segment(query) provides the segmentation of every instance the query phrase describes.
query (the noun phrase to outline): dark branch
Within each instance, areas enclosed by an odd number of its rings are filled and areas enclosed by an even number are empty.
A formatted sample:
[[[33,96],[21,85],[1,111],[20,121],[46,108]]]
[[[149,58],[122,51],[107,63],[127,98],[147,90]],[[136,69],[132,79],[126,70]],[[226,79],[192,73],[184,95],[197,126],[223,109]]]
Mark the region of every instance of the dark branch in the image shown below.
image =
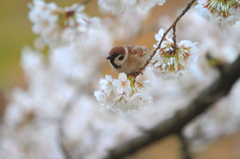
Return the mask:
[[[186,124],[187,124],[192,120],[201,114],[207,109],[215,102],[222,97],[228,94],[234,84],[240,76],[240,55],[235,61],[235,62],[228,66],[226,66],[223,72],[220,77],[213,82],[213,84],[201,92],[198,97],[195,98],[187,107],[183,109],[178,111],[173,118],[168,119],[164,122],[157,125],[151,129],[141,136],[127,142],[109,151],[109,156],[106,157],[106,159],[115,159],[122,158],[131,154],[146,146],[155,142],[169,135],[174,134],[182,130]]]

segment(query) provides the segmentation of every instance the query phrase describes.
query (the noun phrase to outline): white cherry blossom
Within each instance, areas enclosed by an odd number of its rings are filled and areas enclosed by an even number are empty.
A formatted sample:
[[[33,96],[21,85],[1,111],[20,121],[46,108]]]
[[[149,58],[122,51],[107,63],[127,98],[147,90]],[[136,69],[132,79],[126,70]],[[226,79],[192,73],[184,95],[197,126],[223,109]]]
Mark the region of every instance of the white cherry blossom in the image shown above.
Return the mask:
[[[94,91],[94,95],[99,103],[106,106],[109,110],[115,111],[122,110],[120,111],[126,112],[130,110],[137,110],[138,108],[149,104],[152,99],[152,97],[147,94],[148,90],[151,86],[150,82],[149,81],[137,82],[129,77],[124,73],[120,73],[118,79],[112,79],[112,77],[108,75],[107,74],[106,79],[100,79],[100,83],[102,90],[98,91]]]
[[[174,49],[174,44],[173,40],[169,38],[167,34],[162,43],[161,48],[157,51],[156,58],[155,56],[151,62],[151,63],[154,66],[153,70],[156,76],[160,77],[163,79],[174,79],[183,75],[186,75],[189,69],[191,64],[196,61],[198,56],[197,53],[198,50],[196,46],[197,42],[193,43],[191,41],[185,40],[180,41],[180,42]],[[155,38],[158,42],[154,46],[156,49],[159,44],[163,36],[164,32],[165,31],[161,28],[155,36]]]
[[[198,5],[195,7],[198,11],[200,15],[208,21],[222,24],[222,25],[226,24],[231,26],[235,24],[236,22],[240,20],[240,4],[239,0],[198,0]]]
[[[62,8],[58,7],[55,3],[46,3],[42,0],[33,0],[33,3],[29,5],[30,9],[29,18],[33,25],[32,29],[35,34],[40,34],[44,42],[53,47],[65,46],[71,42],[76,41],[81,33],[86,31],[93,26],[99,23],[99,18],[90,18],[83,12],[84,6],[78,4],[74,4],[70,7]]]
[[[131,10],[135,8],[136,8],[142,11],[146,11],[150,9],[157,4],[159,5],[163,5],[166,1],[166,0],[131,0],[99,0],[98,3],[101,9],[106,12],[110,12],[114,14],[120,14],[124,12],[124,11]]]
[[[120,73],[119,75],[119,79],[114,79],[113,84],[116,88],[116,89],[119,94],[124,94],[122,93],[126,94],[130,94],[132,89],[131,90],[130,81],[128,79],[126,74],[124,73]]]
[[[100,81],[99,82],[101,86],[105,93],[110,94],[111,90],[112,92],[114,88],[112,84],[113,81],[112,76],[108,75],[106,75],[106,79],[100,79]]]

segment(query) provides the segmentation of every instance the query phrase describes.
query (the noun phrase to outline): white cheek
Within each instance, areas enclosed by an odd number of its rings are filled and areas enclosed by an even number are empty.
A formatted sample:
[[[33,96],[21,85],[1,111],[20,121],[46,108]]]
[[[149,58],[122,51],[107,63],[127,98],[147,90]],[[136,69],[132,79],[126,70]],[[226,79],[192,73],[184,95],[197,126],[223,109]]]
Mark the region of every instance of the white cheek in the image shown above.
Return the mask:
[[[125,58],[125,56],[122,60],[118,60],[118,58],[121,56],[119,56],[114,59],[114,63],[120,66],[121,65],[126,61]]]
[[[114,59],[114,63],[118,64],[116,65],[121,65],[126,62],[126,61],[128,57],[128,52],[125,57],[124,55],[124,58],[121,60],[117,59],[122,55],[120,55]]]
[[[121,60],[123,64],[128,58],[129,54],[129,50],[125,47],[124,46],[125,50],[125,54],[126,53],[123,60]]]

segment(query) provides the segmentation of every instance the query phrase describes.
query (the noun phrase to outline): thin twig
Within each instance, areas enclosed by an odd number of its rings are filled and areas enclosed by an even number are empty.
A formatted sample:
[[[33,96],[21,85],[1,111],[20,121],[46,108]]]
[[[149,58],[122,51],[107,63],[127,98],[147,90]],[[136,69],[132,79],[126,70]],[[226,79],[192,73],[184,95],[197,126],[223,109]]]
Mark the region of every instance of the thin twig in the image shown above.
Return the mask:
[[[75,9],[74,11],[73,9],[73,13],[80,7],[83,5],[85,5],[91,1],[93,0],[85,0],[79,3],[78,4],[76,8]]]
[[[66,114],[67,116],[69,114],[71,109],[73,108],[74,104],[80,96],[80,92],[82,92],[82,90],[86,90],[85,93],[88,94],[92,94],[92,90],[89,90],[89,86],[91,82],[91,80],[88,80],[89,84],[83,85],[76,83],[75,91],[72,96],[69,100],[65,105],[63,111],[62,109],[62,114],[60,118],[58,119],[59,131],[59,142],[60,148],[61,148],[65,158],[68,159],[77,159],[80,157],[75,154],[74,153],[71,149],[71,145],[67,139],[64,132],[64,122],[66,118]],[[98,73],[98,69],[95,69],[92,74],[92,75],[96,75]],[[89,79],[94,79],[90,77]],[[96,68],[98,68],[97,66]]]
[[[8,102],[4,92],[2,92],[4,91],[0,89],[0,124],[3,120],[3,117],[5,113],[7,106],[7,102]]]
[[[93,0],[85,0],[82,2],[78,4],[81,5],[85,5],[91,1]]]
[[[77,87],[76,91],[75,92],[71,98],[70,99],[65,106],[63,112],[62,110],[62,114],[58,122],[59,122],[59,132],[60,144],[60,148],[61,148],[64,155],[66,159],[74,159],[76,158],[75,154],[71,151],[69,142],[68,141],[66,137],[65,138],[64,127],[64,123],[66,115],[68,114],[71,109],[73,105],[73,104],[79,96],[79,93],[80,87]]]
[[[151,55],[149,59],[144,66],[140,69],[141,71],[137,72],[136,74],[135,72],[135,76],[137,76],[142,73],[142,71],[143,70],[147,67],[150,62],[157,52],[161,47],[161,45],[166,36],[169,32],[170,30],[176,26],[178,22],[185,14],[191,7],[196,0],[191,0],[193,1],[189,2],[187,6],[177,18],[171,26],[164,32],[163,36],[158,45],[156,49],[155,47],[155,49]]]
[[[183,131],[181,131],[177,133],[177,135],[179,139],[181,145],[182,159],[193,159],[193,158],[189,149],[188,143],[183,133],[181,132]]]
[[[66,138],[65,137],[63,130],[60,128],[59,127],[60,131],[59,130],[60,149],[63,151],[61,151],[63,154],[65,159],[73,159],[71,149],[70,151],[70,147],[68,143]]]
[[[173,28],[173,40],[174,44],[173,49],[174,49],[174,53],[176,53],[177,48],[176,37],[176,24]]]

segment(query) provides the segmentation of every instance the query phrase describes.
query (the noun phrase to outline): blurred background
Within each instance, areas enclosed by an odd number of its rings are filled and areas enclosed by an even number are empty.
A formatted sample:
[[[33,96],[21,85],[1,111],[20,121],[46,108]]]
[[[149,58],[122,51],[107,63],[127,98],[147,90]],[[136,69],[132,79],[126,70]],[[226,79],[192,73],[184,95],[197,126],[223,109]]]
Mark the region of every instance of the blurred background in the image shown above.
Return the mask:
[[[27,6],[30,0],[16,0],[6,1],[2,0],[0,3],[0,92],[4,93],[4,98],[9,99],[12,89],[16,87],[26,87],[26,84],[23,73],[20,66],[20,53],[22,48],[26,45],[31,45],[35,37],[31,29],[32,25],[28,18],[28,12],[29,10]],[[240,159],[240,155],[236,155],[239,149],[236,150],[236,145],[240,148],[240,135],[238,132],[237,134],[219,139],[219,140],[198,152],[195,151],[196,159]],[[181,152],[180,150],[181,148],[178,141],[178,138],[174,136],[171,136],[150,146],[138,152],[132,156],[129,156],[128,159],[157,159],[161,158],[166,159],[178,159]],[[186,0],[177,1],[175,0],[167,0],[167,4],[163,6],[161,11],[154,9],[152,13],[153,13],[153,17],[159,14],[168,13],[178,8],[186,5],[188,1]],[[94,0],[88,4],[85,11],[91,16],[100,16],[97,9],[97,4]],[[76,0],[54,0],[58,5],[63,7],[71,5],[80,1]],[[150,44],[153,42],[146,39],[140,39],[138,43]],[[1,110],[1,116],[4,113],[3,108],[4,110],[3,94],[1,97],[2,102],[0,102]],[[149,36],[153,36],[154,32],[147,35]],[[45,2],[53,2],[48,0]]]
[[[0,41],[1,41],[0,46],[0,90],[9,92],[11,89],[17,86],[25,86],[25,82],[24,80],[23,73],[20,67],[20,61],[21,51],[24,46],[29,45],[33,45],[33,41],[36,36],[32,31],[32,24],[28,18],[28,10],[29,12],[28,4],[33,1],[29,0],[15,0],[11,1],[0,1],[0,23],[1,21],[0,30],[0,36],[1,34]],[[58,0],[52,1],[46,0],[46,2],[55,2],[62,7],[69,6],[80,1],[77,0],[64,0],[66,1]],[[86,8],[87,13],[91,16],[97,16],[98,9],[93,9],[97,7],[96,3],[89,3],[90,7]]]

